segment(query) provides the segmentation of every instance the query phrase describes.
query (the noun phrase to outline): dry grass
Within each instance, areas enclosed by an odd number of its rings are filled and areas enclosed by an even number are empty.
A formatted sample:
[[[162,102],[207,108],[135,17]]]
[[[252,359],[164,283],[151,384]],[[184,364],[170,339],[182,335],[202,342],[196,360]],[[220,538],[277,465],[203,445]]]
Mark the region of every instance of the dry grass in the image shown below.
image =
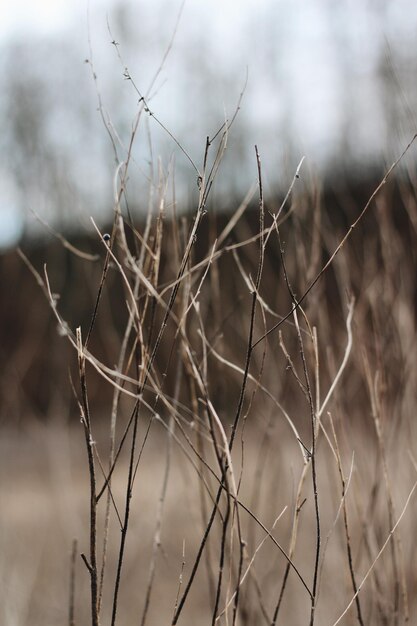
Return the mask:
[[[96,276],[96,303],[84,331],[75,333],[62,318],[46,272],[36,275],[74,354],[73,384],[82,420],[68,423],[58,420],[4,436],[1,458],[3,578],[2,620],[9,624],[71,623],[224,624],[335,623],[390,624],[412,623],[416,612],[413,538],[416,434],[413,417],[415,379],[414,260],[404,253],[404,240],[414,238],[415,207],[410,182],[380,190],[370,208],[375,214],[362,233],[332,256],[349,229],[328,225],[326,211],[318,198],[296,195],[275,220],[265,209],[261,193],[258,232],[245,217],[231,218],[226,238],[214,222],[197,246],[200,223],[207,220],[203,185],[196,216],[186,232],[179,220],[165,217],[165,195],[158,197],[159,212],[151,214],[142,232],[133,231],[117,206],[111,242],[103,241],[102,268]],[[71,545],[77,537],[73,604],[69,599]],[[109,346],[99,359],[89,347],[91,342],[108,334]],[[89,385],[108,400],[89,407]],[[393,221],[394,211],[410,221],[409,231],[397,227]],[[123,293],[125,305],[115,308],[111,297]],[[102,559],[105,552],[104,583],[100,588]],[[102,479],[113,469],[107,490]]]
[[[391,184],[394,165],[364,203],[336,213],[323,203],[319,191],[302,182],[304,174],[300,163],[282,205],[264,204],[261,160],[256,149],[258,212],[247,215],[248,198],[222,223],[209,198],[225,150],[232,119],[206,144],[201,168],[196,166],[198,197],[192,218],[178,216],[175,188],[161,170],[152,173],[147,221],[134,224],[126,197],[133,147],[143,115],[155,117],[144,94],[141,99],[126,157],[118,166],[115,181],[114,223],[107,237],[93,224],[99,253],[90,257],[59,236],[66,253],[78,258],[73,278],[79,292],[69,304],[65,272],[54,263],[37,268],[20,252],[44,294],[71,356],[62,351],[55,362],[72,368],[68,383],[78,413],[67,421],[69,398],[55,394],[46,425],[29,425],[3,436],[1,460],[2,624],[149,624],[238,625],[269,624],[413,624],[416,618],[414,527],[416,472],[415,392],[416,380],[415,284],[417,224],[416,185],[409,173]]]

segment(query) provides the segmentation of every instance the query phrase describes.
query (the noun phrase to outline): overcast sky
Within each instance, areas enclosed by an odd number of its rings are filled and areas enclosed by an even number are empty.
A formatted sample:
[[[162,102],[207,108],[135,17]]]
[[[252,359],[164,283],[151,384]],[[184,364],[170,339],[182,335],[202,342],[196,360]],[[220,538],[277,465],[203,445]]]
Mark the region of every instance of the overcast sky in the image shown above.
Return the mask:
[[[343,150],[359,163],[380,159],[386,149],[386,137],[380,126],[385,107],[384,94],[373,78],[383,52],[394,48],[396,64],[404,62],[404,68],[392,68],[398,79],[402,101],[412,110],[416,102],[409,102],[408,92],[415,88],[415,63],[407,75],[417,39],[417,6],[414,0],[337,0],[186,0],[173,48],[158,82],[158,92],[153,101],[153,110],[197,160],[201,156],[205,136],[213,131],[214,126],[232,113],[247,74],[248,82],[236,130],[243,183],[233,172],[235,187],[252,182],[250,164],[253,160],[253,145],[258,143],[263,158],[267,184],[285,183],[302,155],[306,155],[308,166],[321,172],[339,159],[343,139]],[[172,0],[131,0],[132,10],[124,24],[118,0],[17,0],[13,2],[0,1],[0,44],[7,48],[8,42],[57,39],[73,42],[69,63],[71,72],[87,75],[81,61],[88,55],[87,10],[89,6],[91,39],[96,70],[111,114],[119,115],[119,91],[124,94],[120,66],[110,42],[108,22],[132,73],[142,90],[146,90],[148,82],[159,63],[173,30],[181,4]],[[13,180],[2,184],[3,200],[0,207],[4,238],[10,238],[19,225],[19,213],[10,210],[14,197]],[[86,108],[95,108],[94,90],[83,88],[74,98],[85,98]],[[133,92],[131,100],[122,99],[130,123],[136,112]],[[396,135],[399,145],[406,141],[409,130],[398,125]],[[76,132],[64,137],[61,124],[59,137],[63,145],[75,140]],[[31,53],[35,64],[37,49],[35,45]]]

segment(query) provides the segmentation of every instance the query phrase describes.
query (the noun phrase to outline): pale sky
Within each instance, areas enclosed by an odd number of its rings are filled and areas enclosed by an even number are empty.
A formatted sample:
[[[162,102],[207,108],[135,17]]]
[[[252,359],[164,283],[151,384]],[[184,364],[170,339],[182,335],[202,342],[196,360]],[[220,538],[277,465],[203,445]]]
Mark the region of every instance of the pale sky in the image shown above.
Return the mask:
[[[40,34],[47,34],[55,31],[60,28],[64,28],[77,14],[85,10],[86,2],[83,0],[13,0],[13,2],[6,0],[0,0],[0,37],[4,38],[16,33],[19,34],[25,32],[29,33],[34,31]]]
[[[242,0],[186,0],[174,47],[164,70],[161,95],[155,98],[156,113],[175,134],[185,125],[192,124],[197,143],[186,146],[199,154],[201,140],[211,131],[204,126],[207,101],[213,104],[221,122],[224,109],[232,110],[247,70],[249,78],[239,123],[245,124],[246,152],[252,151],[254,143],[258,143],[265,158],[265,176],[275,182],[287,140],[291,138],[294,160],[306,154],[308,164],[320,168],[322,163],[332,161],[339,148],[341,127],[349,123],[351,150],[378,155],[381,149],[379,125],[381,94],[376,92],[371,76],[375,68],[375,56],[384,40],[403,43],[404,54],[409,54],[417,40],[417,6],[415,0],[395,0],[380,3],[381,10],[377,11],[375,2],[368,0]],[[60,32],[74,33],[75,63],[82,64],[83,55],[88,54],[87,35],[87,8],[90,7],[92,43],[100,77],[107,73],[110,87],[119,89],[120,75],[111,73],[115,55],[107,30],[107,15],[118,0],[0,0],[0,44],[7,45],[7,40],[17,36],[29,42],[32,35],[47,38]],[[133,5],[144,15],[151,43],[166,46],[182,0],[133,0]],[[19,216],[9,210],[14,194],[13,184],[2,185],[0,244],[19,230]],[[146,68],[155,71],[155,57],[160,58],[160,52],[149,52],[151,62],[143,57],[143,46],[140,55],[129,59],[129,68],[146,83]],[[207,68],[191,67],[193,45],[204,51]],[[210,92],[206,98],[204,81],[206,69],[212,71]],[[349,50],[349,56],[341,68],[344,50]],[[131,25],[133,33],[138,26],[144,28],[143,22]],[[0,166],[0,179],[7,179],[7,172],[3,175]],[[298,164],[289,163],[289,170]],[[192,89],[191,102],[188,87]]]

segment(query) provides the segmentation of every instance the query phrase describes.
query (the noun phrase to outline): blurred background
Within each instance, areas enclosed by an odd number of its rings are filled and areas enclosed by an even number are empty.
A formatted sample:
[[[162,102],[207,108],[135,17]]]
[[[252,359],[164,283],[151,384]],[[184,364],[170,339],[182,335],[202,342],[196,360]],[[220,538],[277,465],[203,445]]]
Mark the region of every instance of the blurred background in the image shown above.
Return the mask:
[[[76,354],[60,331],[43,292],[15,248],[19,246],[42,277],[45,263],[60,313],[72,329],[89,327],[105,256],[90,216],[104,229],[112,227],[117,166],[127,158],[131,135],[145,96],[149,112],[141,116],[133,149],[125,200],[140,233],[149,206],[156,212],[165,188],[166,214],[194,214],[198,196],[197,171],[202,169],[207,136],[213,138],[225,122],[233,119],[226,150],[193,251],[195,261],[205,257],[250,188],[256,188],[245,215],[231,234],[231,241],[250,239],[258,229],[255,144],[259,147],[267,209],[277,210],[301,160],[305,156],[284,229],[288,264],[297,294],[303,293],[367,202],[388,168],[417,131],[417,6],[414,0],[146,0],[19,0],[0,3],[0,327],[0,506],[5,512],[0,529],[1,622],[9,625],[66,624],[69,554],[73,537],[80,538],[79,551],[87,550],[88,477],[78,409],[69,379],[77,380]],[[413,145],[328,273],[306,300],[307,313],[319,329],[323,391],[333,378],[346,346],[346,292],[357,298],[353,327],[354,348],[334,411],[346,470],[352,463],[352,537],[359,570],[364,575],[386,537],[415,480],[417,353],[417,204],[416,149]],[[256,466],[265,468],[266,489],[252,488],[262,516],[272,525],[281,507],[294,504],[294,478],[304,461],[293,464],[293,440],[267,398],[258,396],[260,409],[247,448],[246,475],[251,486]],[[215,338],[220,325],[228,342],[224,354],[242,365],[249,321],[248,290],[240,268],[255,277],[258,251],[255,244],[242,248],[239,269],[230,253],[213,265],[200,299],[203,318]],[[168,623],[175,597],[184,534],[188,533],[187,568],[200,536],[202,510],[190,487],[198,482],[178,449],[173,463],[174,485],[167,497],[169,534],[163,536],[166,553],[157,603],[153,603],[151,624]],[[140,585],[144,586],[151,552],[163,468],[158,455],[165,444],[164,429],[154,429],[144,456],[144,479],[141,484],[136,547],[132,548],[129,575],[140,562]],[[110,272],[90,346],[92,353],[113,369],[127,317],[125,286],[116,272]],[[397,623],[399,600],[397,567],[404,555],[393,549],[394,575],[384,560],[366,595],[367,624]],[[264,380],[304,429],[304,396],[293,401],[294,389],[275,334],[271,336]],[[340,564],[345,557],[343,535],[339,536],[325,578],[323,623],[333,623],[351,592]],[[266,318],[270,326],[291,306],[282,276],[276,281],[281,263],[275,241],[268,250],[262,287],[276,317]],[[227,420],[238,398],[242,375],[215,364],[211,390],[221,418]],[[327,531],[340,512],[340,485],[332,454],[325,447],[320,472],[331,485],[323,487]],[[89,396],[94,417],[106,428],[114,390],[93,374],[89,379]],[[177,269],[173,259],[187,226],[172,227],[167,219],[159,280],[169,282]],[[407,520],[404,567],[414,618],[417,613],[414,535],[417,511]],[[188,624],[209,623],[210,607],[203,578]],[[131,578],[125,623],[137,623],[138,585]],[[305,623],[295,585],[284,623]],[[77,560],[83,621],[89,620],[85,566]],[[377,417],[383,424],[388,463],[381,470],[384,449],[374,433]],[[263,584],[275,586],[275,553],[271,551]],[[263,623],[254,608],[249,594],[247,624]],[[311,509],[301,539],[311,549]],[[160,348],[161,372],[170,360],[168,343]],[[393,472],[394,501],[382,478]],[[58,233],[89,257],[73,254]],[[280,536],[286,545],[291,527],[288,520]],[[289,347],[299,345],[287,335],[294,329],[284,326]],[[336,575],[340,592],[334,607]],[[310,573],[311,562],[301,564]]]
[[[213,136],[226,118],[230,120],[244,90],[239,114],[230,133],[228,153],[216,183],[216,201],[227,207],[232,197],[246,192],[256,177],[253,145],[258,144],[263,161],[266,191],[270,195],[286,187],[302,155],[306,155],[306,168],[325,181],[364,180],[381,171],[411,138],[416,125],[417,75],[417,9],[413,0],[344,0],[339,2],[290,0],[243,0],[238,5],[232,0],[195,0],[187,2],[156,0],[23,1],[0,4],[0,117],[1,121],[0,202],[1,229],[0,246],[11,246],[23,235],[42,233],[30,212],[65,226],[65,230],[91,230],[89,214],[104,220],[111,219],[115,157],[109,133],[116,142],[119,160],[123,160],[138,107],[138,92],[149,97],[150,111],[171,132],[199,168],[202,162],[206,136]],[[160,156],[165,170],[175,157],[177,191],[186,205],[192,203],[196,176],[189,161],[166,131],[150,117],[142,121],[134,148],[135,174],[130,180],[133,209],[144,212],[148,193],[149,162]],[[107,130],[97,109],[99,97]],[[171,42],[172,46],[161,69],[161,63]]]

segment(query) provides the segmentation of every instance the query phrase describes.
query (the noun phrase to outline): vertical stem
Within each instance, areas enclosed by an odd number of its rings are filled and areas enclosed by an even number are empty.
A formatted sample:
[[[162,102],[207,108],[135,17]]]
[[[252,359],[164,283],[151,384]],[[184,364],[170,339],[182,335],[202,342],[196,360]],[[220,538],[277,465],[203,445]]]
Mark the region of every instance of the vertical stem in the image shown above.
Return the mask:
[[[70,566],[70,577],[69,600],[69,626],[75,626],[75,571],[77,548],[77,540],[73,539]]]
[[[85,358],[81,335],[81,328],[76,328],[79,370],[81,389],[81,405],[82,421],[84,428],[86,446],[88,459],[90,483],[90,558],[89,563],[85,560],[90,573],[91,599],[91,604],[92,626],[99,626],[98,595],[97,552],[97,507],[96,484],[96,477],[94,457],[94,441],[92,436],[85,368]]]

